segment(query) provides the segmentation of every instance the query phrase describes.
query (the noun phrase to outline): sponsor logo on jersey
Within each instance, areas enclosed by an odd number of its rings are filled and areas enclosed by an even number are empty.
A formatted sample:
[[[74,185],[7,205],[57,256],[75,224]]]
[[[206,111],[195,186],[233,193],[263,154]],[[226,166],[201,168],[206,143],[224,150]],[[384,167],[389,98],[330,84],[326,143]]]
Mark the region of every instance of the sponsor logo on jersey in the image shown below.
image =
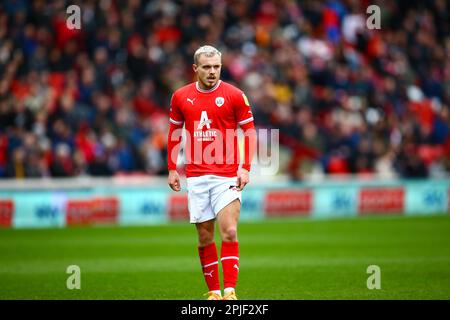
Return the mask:
[[[195,130],[194,133],[194,137],[197,138],[197,141],[214,141],[217,136],[217,130],[213,129],[211,130],[210,131],[211,127],[212,120],[208,118],[207,111],[202,111],[200,121],[195,123],[198,123],[196,132]],[[203,132],[203,128],[206,126],[207,130]]]
[[[207,129],[210,129],[210,125],[212,122],[212,120],[208,118],[207,112],[206,111],[202,111],[201,116],[201,118],[197,128],[197,130],[203,130],[201,129],[205,126],[207,126]]]

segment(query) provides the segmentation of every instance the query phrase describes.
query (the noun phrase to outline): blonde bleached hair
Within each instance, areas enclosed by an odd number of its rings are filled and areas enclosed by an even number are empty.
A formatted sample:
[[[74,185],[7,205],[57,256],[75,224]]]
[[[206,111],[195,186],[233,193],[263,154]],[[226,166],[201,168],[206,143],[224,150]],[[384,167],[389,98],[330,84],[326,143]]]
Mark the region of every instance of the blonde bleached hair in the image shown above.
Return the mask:
[[[217,54],[220,58],[222,54],[220,51],[214,47],[209,45],[205,45],[198,48],[194,54],[194,64],[198,65],[198,60],[200,56],[200,55],[204,55],[208,57],[211,57]]]

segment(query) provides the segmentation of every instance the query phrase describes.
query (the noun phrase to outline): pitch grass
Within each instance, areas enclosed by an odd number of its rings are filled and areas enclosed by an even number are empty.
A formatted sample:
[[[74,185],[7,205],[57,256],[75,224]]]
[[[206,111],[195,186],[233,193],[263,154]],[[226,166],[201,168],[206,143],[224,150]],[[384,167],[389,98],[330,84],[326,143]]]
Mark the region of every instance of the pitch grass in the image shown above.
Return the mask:
[[[240,299],[420,299],[450,299],[450,215],[421,217],[365,217],[335,220],[275,219],[258,222],[241,222],[239,229],[240,251],[241,256],[238,295]],[[0,230],[0,299],[204,299],[203,295],[207,290],[200,268],[196,245],[195,227],[186,223],[161,226],[135,227],[93,227],[35,230]],[[78,265],[81,269],[81,290],[67,290],[66,285],[68,265]],[[369,275],[365,271],[369,265],[378,265],[381,269],[381,290],[367,290],[366,282]]]

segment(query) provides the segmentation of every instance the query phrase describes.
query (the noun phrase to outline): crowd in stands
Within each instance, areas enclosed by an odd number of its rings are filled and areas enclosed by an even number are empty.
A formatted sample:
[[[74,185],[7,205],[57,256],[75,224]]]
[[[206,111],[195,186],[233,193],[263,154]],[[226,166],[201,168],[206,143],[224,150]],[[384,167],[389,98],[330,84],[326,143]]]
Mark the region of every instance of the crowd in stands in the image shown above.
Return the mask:
[[[157,0],[149,1],[131,0],[37,1],[12,0],[0,3],[0,178],[94,176],[129,174],[163,175],[167,173],[166,154],[169,100],[173,91],[195,79],[192,70],[193,52],[201,45],[212,44],[223,52],[222,78],[245,91],[251,103],[256,127],[280,129],[280,145],[289,152],[289,162],[283,170],[293,179],[301,180],[309,173],[318,170],[327,174],[381,175],[387,177],[417,178],[446,176],[450,171],[450,5],[446,0],[406,1],[330,0],[326,1],[262,0],[247,1],[231,0]],[[77,3],[81,10],[81,29],[67,29],[67,6]],[[366,8],[373,3],[381,8],[380,29],[368,29]]]

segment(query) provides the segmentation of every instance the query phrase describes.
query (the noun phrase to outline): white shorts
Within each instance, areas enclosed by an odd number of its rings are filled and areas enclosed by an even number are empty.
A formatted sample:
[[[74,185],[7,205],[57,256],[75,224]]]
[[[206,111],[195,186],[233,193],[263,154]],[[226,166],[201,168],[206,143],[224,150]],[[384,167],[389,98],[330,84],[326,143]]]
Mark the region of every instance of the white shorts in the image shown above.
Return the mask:
[[[241,191],[236,191],[237,177],[231,177],[231,178],[212,175],[202,175],[204,176],[192,177],[187,178],[188,202],[188,207],[190,215],[190,223],[199,223],[214,219],[215,219],[220,210],[237,198],[241,201]]]

